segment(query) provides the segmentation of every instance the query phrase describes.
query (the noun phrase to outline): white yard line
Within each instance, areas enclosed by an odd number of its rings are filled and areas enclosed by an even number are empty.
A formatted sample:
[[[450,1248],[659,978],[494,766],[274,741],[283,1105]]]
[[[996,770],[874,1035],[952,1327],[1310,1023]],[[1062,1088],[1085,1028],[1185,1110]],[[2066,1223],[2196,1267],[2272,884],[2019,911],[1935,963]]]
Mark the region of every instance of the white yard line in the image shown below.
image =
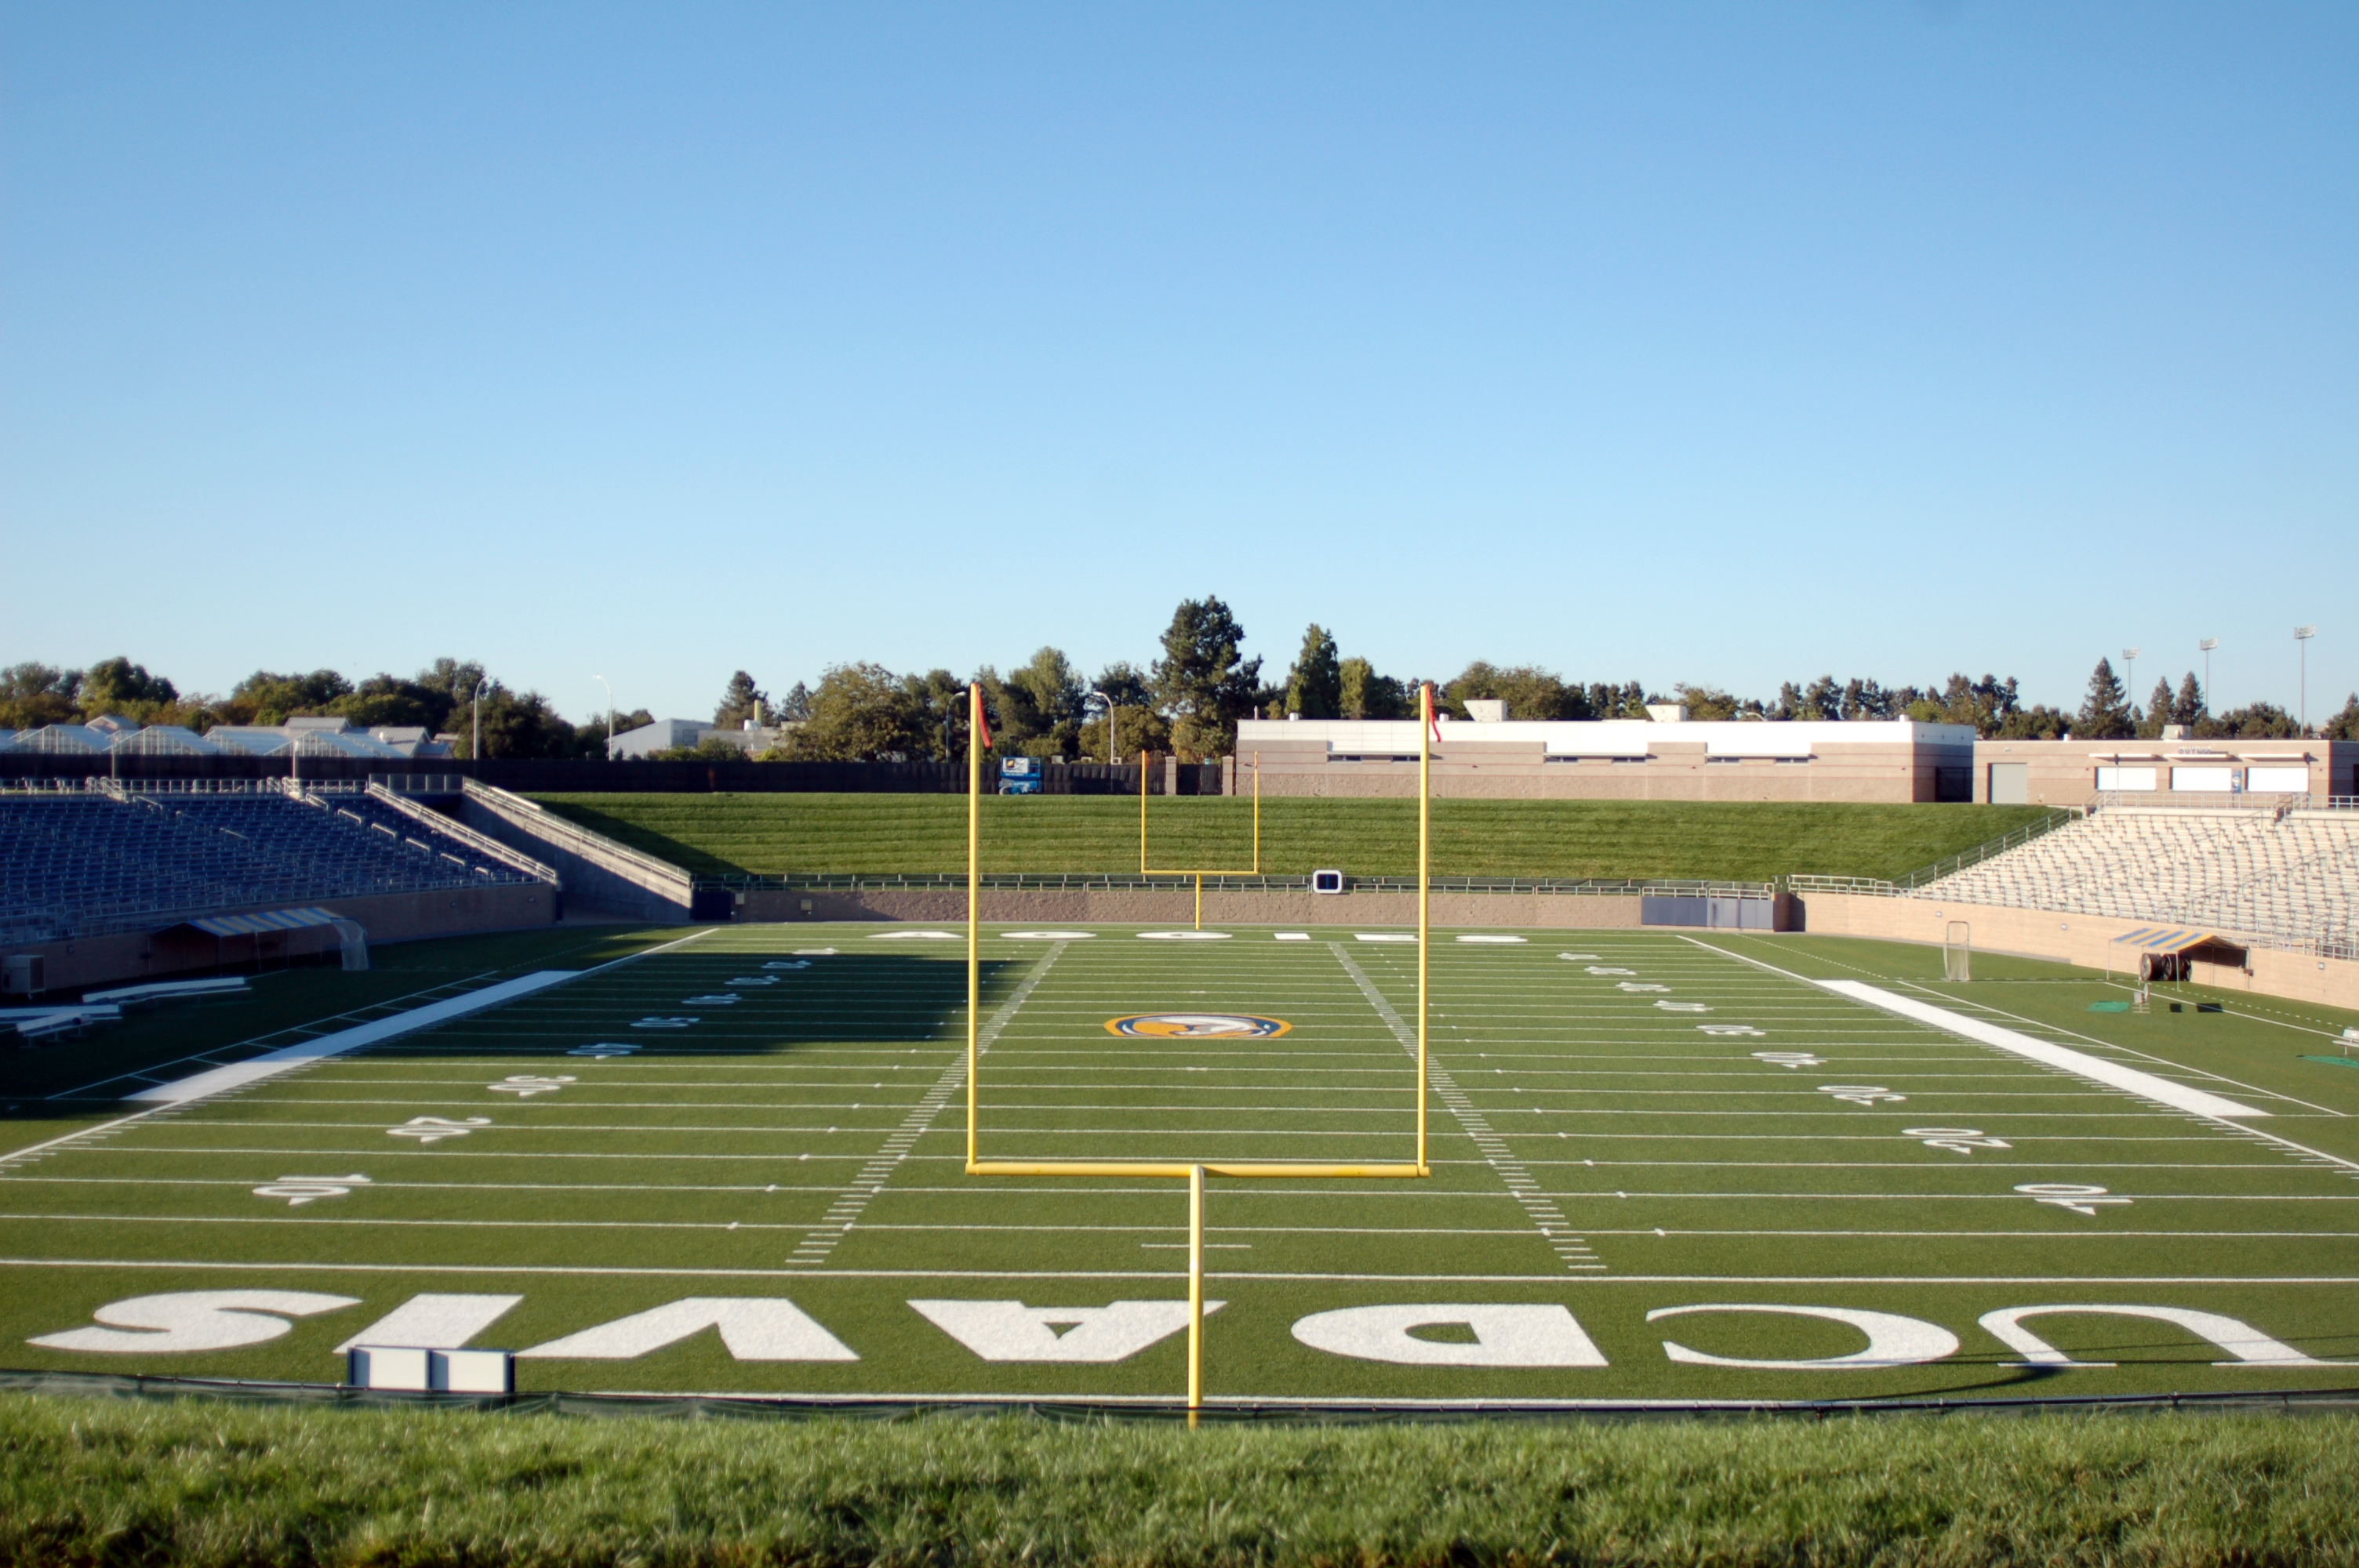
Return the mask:
[[[824,1216],[821,1226],[810,1230],[788,1261],[810,1268],[823,1263],[909,1154],[912,1148],[965,1085],[968,1065],[962,1051],[878,1151],[855,1175]],[[988,1049],[1046,977],[1069,943],[1052,942],[1011,996],[977,1031],[977,1054]]]
[[[1417,1285],[1448,1283],[1607,1286],[1622,1284],[1888,1286],[1950,1285],[2046,1285],[2103,1288],[2136,1285],[2249,1286],[2359,1286],[2359,1275],[1957,1275],[1646,1274],[1563,1276],[1557,1274],[1453,1274],[1286,1271],[1207,1272],[1206,1278],[1230,1282],[1332,1282]],[[417,1275],[705,1278],[777,1280],[821,1278],[849,1280],[1133,1280],[1171,1282],[1169,1270],[1136,1271],[820,1270],[557,1265],[325,1263],[31,1258],[0,1258],[0,1267],[260,1273],[299,1272]]]
[[[1592,1274],[1604,1269],[1583,1236],[1576,1233],[1553,1198],[1544,1193],[1451,1076],[1430,1054],[1426,1065],[1432,1093],[1439,1097],[1569,1271]],[[1417,1036],[1339,940],[1328,944],[1334,957],[1414,1062],[1418,1052]]]

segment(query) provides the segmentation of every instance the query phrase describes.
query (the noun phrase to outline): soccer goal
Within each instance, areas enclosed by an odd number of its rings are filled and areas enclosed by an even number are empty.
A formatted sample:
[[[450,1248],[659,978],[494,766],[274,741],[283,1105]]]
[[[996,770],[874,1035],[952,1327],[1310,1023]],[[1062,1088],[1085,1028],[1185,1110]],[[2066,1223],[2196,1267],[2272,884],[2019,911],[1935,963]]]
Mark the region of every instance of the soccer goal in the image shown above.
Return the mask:
[[[1954,983],[1971,981],[1971,939],[1969,923],[1952,920],[1947,924],[1943,946],[1945,981]]]

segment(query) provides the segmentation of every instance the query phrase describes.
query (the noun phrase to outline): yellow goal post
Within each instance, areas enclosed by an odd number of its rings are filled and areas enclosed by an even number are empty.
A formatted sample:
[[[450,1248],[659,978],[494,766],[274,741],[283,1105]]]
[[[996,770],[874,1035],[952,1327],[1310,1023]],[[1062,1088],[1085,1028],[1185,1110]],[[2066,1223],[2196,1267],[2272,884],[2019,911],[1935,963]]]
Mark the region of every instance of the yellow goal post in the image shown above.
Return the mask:
[[[1423,1179],[1431,1175],[1427,1152],[1430,948],[1430,764],[1436,719],[1431,685],[1419,687],[1420,749],[1419,784],[1418,947],[1415,1159],[1408,1162],[1356,1162],[1192,1161],[985,1160],[980,1151],[980,836],[984,720],[981,683],[971,683],[966,958],[966,1175],[986,1177],[1080,1177],[1186,1180],[1190,1195],[1188,1367],[1187,1414],[1192,1426],[1201,1408],[1204,1182],[1209,1175],[1240,1179]],[[1258,761],[1255,767],[1255,864],[1252,872],[1201,871],[1147,872],[1145,766],[1147,753],[1142,752],[1140,830],[1142,873],[1194,875],[1197,879],[1197,925],[1201,930],[1202,875],[1259,874]]]

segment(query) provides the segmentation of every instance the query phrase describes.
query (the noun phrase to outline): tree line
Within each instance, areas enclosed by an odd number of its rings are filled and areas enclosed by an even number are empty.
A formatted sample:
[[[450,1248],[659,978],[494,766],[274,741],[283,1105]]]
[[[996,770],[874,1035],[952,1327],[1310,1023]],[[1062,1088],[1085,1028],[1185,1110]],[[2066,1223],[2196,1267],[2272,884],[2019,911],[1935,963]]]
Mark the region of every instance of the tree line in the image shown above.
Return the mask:
[[[201,734],[220,726],[278,725],[294,717],[344,718],[357,729],[415,727],[432,734],[452,733],[454,755],[470,757],[478,717],[486,757],[603,757],[606,723],[571,724],[537,691],[516,691],[487,676],[481,662],[443,656],[408,678],[383,673],[355,682],[330,668],[298,674],[255,671],[225,696],[181,692],[171,680],[119,656],[78,671],[28,661],[0,669],[0,729],[29,730],[54,723],[78,723],[111,715],[145,724],[179,725]],[[622,729],[652,721],[643,711],[616,719]]]
[[[1234,752],[1238,721],[1250,717],[1373,719],[1413,718],[1418,677],[1383,675],[1364,656],[1344,656],[1332,632],[1312,623],[1284,676],[1264,680],[1262,658],[1245,655],[1245,631],[1218,597],[1180,601],[1146,668],[1117,660],[1089,677],[1050,645],[1005,673],[986,664],[963,679],[942,668],[900,675],[870,662],[839,663],[775,701],[746,670],[733,674],[714,711],[714,726],[735,730],[756,718],[784,731],[761,760],[950,761],[966,754],[968,679],[981,684],[995,755],[1105,759],[1110,719],[1121,757],[1149,751],[1196,762]],[[1470,662],[1454,678],[1434,681],[1440,710],[1462,720],[1470,700],[1501,700],[1512,720],[1647,719],[1648,705],[1684,703],[1693,719],[1828,720],[1897,719],[1971,725],[1982,738],[2158,739],[2165,725],[2183,725],[2191,738],[2291,738],[2300,731],[2295,717],[2265,701],[2214,716],[2192,671],[2175,686],[2165,677],[2143,707],[2132,704],[2108,660],[2100,658],[2077,712],[2022,701],[2017,678],[1958,674],[1923,687],[1832,676],[1781,684],[1775,699],[1738,698],[1720,687],[1683,682],[1660,694],[1634,680],[1583,682],[1539,666]],[[204,730],[220,724],[276,724],[296,716],[347,717],[356,727],[412,726],[455,736],[456,755],[470,753],[482,664],[442,657],[410,678],[380,674],[354,684],[332,669],[295,675],[256,671],[224,697],[180,694],[169,680],[118,657],[75,671],[28,662],[0,670],[0,729],[28,729],[108,715]],[[596,757],[604,753],[604,723],[569,724],[538,691],[517,692],[492,680],[480,699],[485,757]],[[2314,734],[2359,741],[2359,693]],[[742,759],[743,747],[716,740],[660,755]],[[654,721],[643,709],[615,717],[618,731]]]

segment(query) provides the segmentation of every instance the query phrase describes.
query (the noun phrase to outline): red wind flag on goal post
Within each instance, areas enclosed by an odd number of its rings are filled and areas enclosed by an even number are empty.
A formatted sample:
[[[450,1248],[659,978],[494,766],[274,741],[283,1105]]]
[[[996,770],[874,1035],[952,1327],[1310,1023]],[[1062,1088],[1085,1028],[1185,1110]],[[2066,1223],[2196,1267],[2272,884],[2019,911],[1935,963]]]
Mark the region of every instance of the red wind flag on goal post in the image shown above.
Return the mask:
[[[981,750],[989,751],[994,744],[988,729],[982,689],[978,684],[971,687],[972,720]]]
[[[1438,712],[1434,698],[1433,689],[1430,684],[1421,684],[1420,688],[1420,702],[1423,708],[1423,719],[1434,745],[1438,747],[1441,742],[1438,726]]]

